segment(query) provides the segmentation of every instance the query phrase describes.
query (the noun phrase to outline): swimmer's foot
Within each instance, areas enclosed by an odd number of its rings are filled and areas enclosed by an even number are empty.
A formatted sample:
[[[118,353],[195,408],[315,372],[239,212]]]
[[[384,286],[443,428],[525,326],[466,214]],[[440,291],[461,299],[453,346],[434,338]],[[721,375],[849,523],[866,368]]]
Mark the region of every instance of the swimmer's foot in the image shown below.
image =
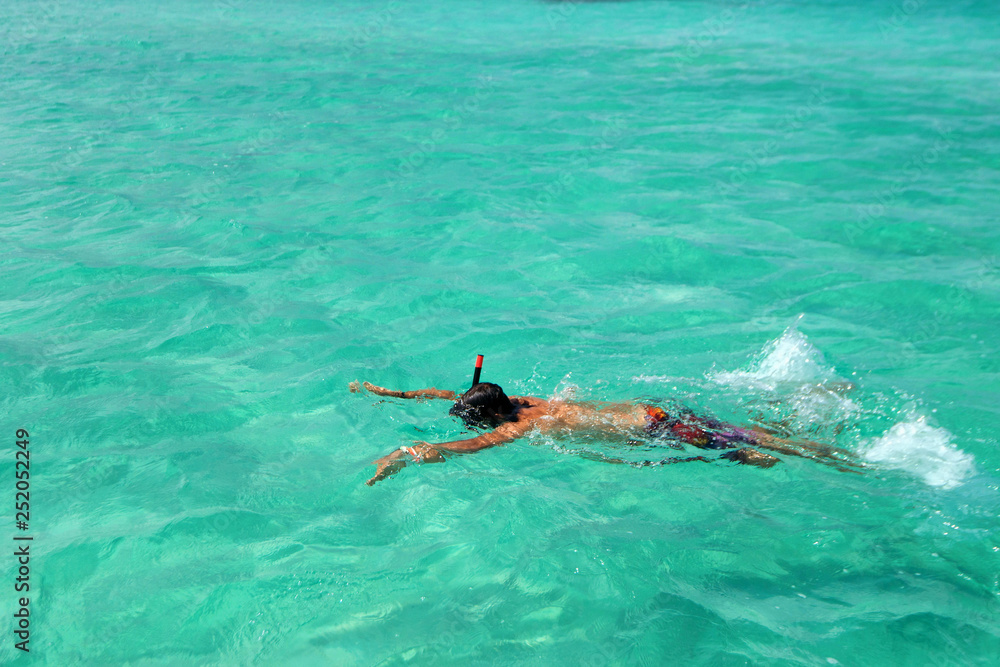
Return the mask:
[[[753,465],[758,467],[769,468],[780,462],[780,459],[751,448],[742,448],[724,453],[720,458],[735,462],[741,464]]]

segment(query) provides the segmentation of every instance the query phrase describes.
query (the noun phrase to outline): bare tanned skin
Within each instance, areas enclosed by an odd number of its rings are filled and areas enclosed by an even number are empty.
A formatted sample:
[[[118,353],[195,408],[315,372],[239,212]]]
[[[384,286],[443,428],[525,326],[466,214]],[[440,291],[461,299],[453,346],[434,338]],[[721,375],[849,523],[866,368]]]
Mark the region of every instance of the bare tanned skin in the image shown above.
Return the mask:
[[[516,440],[534,428],[541,432],[554,431],[598,430],[609,433],[633,435],[647,423],[646,405],[620,403],[601,406],[524,396],[509,396],[514,409],[496,429],[473,438],[434,444],[414,440],[415,447],[398,449],[372,463],[377,466],[376,473],[366,484],[371,485],[394,474],[404,467],[408,456],[423,464],[445,461],[443,453],[470,453]],[[806,441],[791,441],[775,437],[762,429],[752,428],[758,446],[779,452],[814,459],[846,471],[857,472],[843,467],[857,465],[851,462],[849,451]],[[433,398],[454,400],[459,397],[455,392],[433,388],[411,391],[392,390],[365,382],[361,385],[353,381],[349,387],[352,392],[360,392],[362,387],[379,396],[410,399]],[[750,447],[728,450],[722,458],[764,468],[773,466],[779,459]],[[621,460],[603,457],[609,463],[627,463]],[[701,456],[677,461],[706,460]]]

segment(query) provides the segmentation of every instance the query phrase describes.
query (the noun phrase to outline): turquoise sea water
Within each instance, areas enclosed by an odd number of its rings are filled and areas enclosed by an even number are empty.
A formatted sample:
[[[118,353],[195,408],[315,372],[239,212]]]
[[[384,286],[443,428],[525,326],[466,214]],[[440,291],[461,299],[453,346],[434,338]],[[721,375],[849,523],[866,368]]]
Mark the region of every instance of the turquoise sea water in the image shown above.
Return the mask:
[[[13,648],[15,558],[3,556],[3,663],[173,665],[632,664],[939,665],[994,664],[1000,652],[1000,456],[996,432],[1000,399],[1000,22],[993,2],[535,2],[259,2],[51,2],[3,2],[0,134],[0,381],[3,391],[3,475],[12,508],[16,428],[31,433],[31,653]],[[847,447],[870,466],[857,476],[794,457],[766,470],[720,463],[638,468],[593,462],[588,453],[648,459],[673,454],[594,434],[533,435],[505,447],[404,471],[370,488],[371,460],[411,441],[466,437],[443,403],[388,400],[347,391],[354,379],[403,389],[466,387],[476,353],[486,354],[484,377],[513,393],[606,401],[672,398],[735,423],[785,420],[795,434]],[[856,388],[842,395],[823,388],[847,380]],[[5,510],[7,541],[19,531]]]

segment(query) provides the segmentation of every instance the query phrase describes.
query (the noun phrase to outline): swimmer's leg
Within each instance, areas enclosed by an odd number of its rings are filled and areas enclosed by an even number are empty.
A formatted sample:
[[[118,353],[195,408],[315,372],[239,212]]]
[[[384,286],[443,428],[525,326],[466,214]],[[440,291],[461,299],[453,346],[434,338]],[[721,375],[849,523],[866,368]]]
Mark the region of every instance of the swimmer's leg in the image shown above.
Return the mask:
[[[792,436],[792,428],[790,424],[791,418],[787,418],[780,420],[769,419],[762,413],[759,412],[751,416],[751,421],[754,425],[752,430],[763,432],[769,435],[782,437],[786,438]]]
[[[771,434],[787,438],[793,436],[794,423],[796,418],[794,414],[778,419],[766,416],[763,412],[759,411],[752,416],[752,421],[758,424],[757,428]],[[832,394],[839,397],[844,397],[857,387],[854,383],[847,381],[828,382],[805,385],[800,390],[805,393],[819,395],[826,394]],[[773,398],[764,400],[766,404],[779,408],[787,402],[787,398]],[[834,430],[838,434],[845,426],[841,423],[834,426]]]
[[[812,459],[846,472],[859,472],[848,468],[862,469],[866,466],[847,450],[833,446],[806,440],[790,440],[778,438],[757,429],[752,429],[757,446],[782,453]]]
[[[761,429],[753,428],[752,430],[757,445],[784,453],[802,456],[806,452],[811,452],[826,458],[843,458],[849,460],[854,456],[848,451],[837,447],[808,440],[800,439],[791,440],[774,436]]]

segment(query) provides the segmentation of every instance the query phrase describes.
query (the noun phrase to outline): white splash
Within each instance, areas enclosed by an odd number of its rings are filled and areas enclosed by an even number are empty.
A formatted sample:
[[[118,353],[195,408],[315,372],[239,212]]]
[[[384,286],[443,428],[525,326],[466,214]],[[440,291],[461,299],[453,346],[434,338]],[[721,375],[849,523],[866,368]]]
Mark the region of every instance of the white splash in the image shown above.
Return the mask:
[[[749,387],[773,391],[783,384],[820,384],[834,379],[836,375],[832,368],[827,366],[820,352],[810,344],[806,336],[791,327],[782,336],[766,345],[758,359],[745,371],[721,372],[711,375],[712,379],[721,384]]]
[[[890,430],[871,444],[863,453],[865,459],[896,469],[904,470],[922,478],[929,485],[948,489],[958,486],[973,470],[973,457],[952,444],[952,436],[946,429],[929,425],[923,416],[914,416],[906,421],[895,424]]]
[[[579,392],[579,386],[573,383],[571,380],[572,373],[567,373],[557,385],[551,398],[558,401],[572,401],[577,399]]]
[[[833,368],[827,364],[822,355],[808,340],[806,336],[792,327],[785,331],[783,335],[767,344],[748,370],[711,372],[708,377],[716,383],[741,390],[768,395],[786,404],[801,427],[818,424],[830,424],[844,420],[859,411],[859,405],[841,394],[853,388],[852,384],[839,378]]]
[[[777,339],[768,343],[746,370],[711,372],[708,377],[716,383],[758,396],[780,413],[790,412],[791,423],[785,419],[782,423],[795,428],[811,430],[854,421],[863,411],[860,406],[842,394],[853,389],[853,385],[839,377],[833,367],[828,365],[819,351],[793,326]],[[974,471],[974,458],[954,445],[952,434],[943,428],[931,426],[922,415],[915,413],[863,448],[861,455],[867,460],[889,468],[903,470],[920,478],[929,485],[948,489],[957,486]]]

